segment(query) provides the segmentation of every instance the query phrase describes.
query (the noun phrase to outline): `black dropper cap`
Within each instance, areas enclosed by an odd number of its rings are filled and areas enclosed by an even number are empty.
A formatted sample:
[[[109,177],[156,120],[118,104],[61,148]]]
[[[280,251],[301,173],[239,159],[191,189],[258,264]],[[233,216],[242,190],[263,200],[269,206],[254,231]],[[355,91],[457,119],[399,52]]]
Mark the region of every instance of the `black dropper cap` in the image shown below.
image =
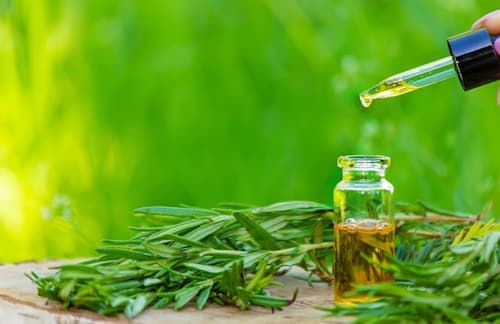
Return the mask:
[[[477,30],[471,31],[448,38],[448,46],[455,63],[455,68],[460,80],[462,86],[465,91],[491,82],[500,79],[500,58],[494,47],[494,41],[498,36],[490,36],[485,28]]]

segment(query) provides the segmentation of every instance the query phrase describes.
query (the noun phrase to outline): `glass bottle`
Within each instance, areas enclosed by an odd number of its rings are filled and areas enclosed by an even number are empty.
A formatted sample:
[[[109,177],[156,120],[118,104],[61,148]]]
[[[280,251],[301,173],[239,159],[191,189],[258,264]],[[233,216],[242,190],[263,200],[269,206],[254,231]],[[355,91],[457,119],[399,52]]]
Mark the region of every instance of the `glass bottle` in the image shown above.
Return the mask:
[[[371,284],[394,280],[391,274],[369,263],[365,258],[381,263],[386,263],[386,254],[394,255],[395,227],[393,209],[393,187],[385,178],[385,170],[390,164],[390,157],[376,155],[350,155],[338,157],[338,166],[342,168],[343,178],[336,186],[334,190],[334,204],[335,208],[334,229],[334,302],[353,302],[367,300],[366,296],[349,297],[344,295],[353,289],[353,284]]]

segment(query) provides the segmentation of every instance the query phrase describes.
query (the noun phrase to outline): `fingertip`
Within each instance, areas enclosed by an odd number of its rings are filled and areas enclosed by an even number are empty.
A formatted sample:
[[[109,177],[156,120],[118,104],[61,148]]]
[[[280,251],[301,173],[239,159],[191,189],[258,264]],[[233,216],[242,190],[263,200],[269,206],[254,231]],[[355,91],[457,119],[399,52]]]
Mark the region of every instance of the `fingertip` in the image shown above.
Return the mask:
[[[489,33],[494,35],[500,33],[500,10],[498,10],[494,12],[485,20],[484,25],[484,27],[486,27]]]
[[[478,29],[484,26],[485,19],[484,18],[480,18],[480,19],[476,21],[471,25],[471,29],[474,30]]]
[[[487,25],[490,18],[494,18],[491,20],[496,20],[497,17],[493,17],[496,16],[498,13],[499,17],[498,17],[500,21],[500,9],[498,10],[496,10],[484,15],[477,20],[472,24],[471,29],[475,30],[483,27],[488,27]]]
[[[500,109],[500,86],[499,86],[497,94],[497,104]]]

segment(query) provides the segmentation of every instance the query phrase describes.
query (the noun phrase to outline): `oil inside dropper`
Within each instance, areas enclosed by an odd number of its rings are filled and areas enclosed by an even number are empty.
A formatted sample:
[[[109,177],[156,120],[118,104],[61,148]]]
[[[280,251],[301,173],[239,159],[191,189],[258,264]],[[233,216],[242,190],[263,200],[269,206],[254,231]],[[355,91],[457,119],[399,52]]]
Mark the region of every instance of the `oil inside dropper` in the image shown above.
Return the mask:
[[[369,107],[374,99],[387,98],[401,95],[450,78],[456,75],[453,58],[450,56],[441,59],[392,76],[382,81],[370,89],[363,91],[360,95],[360,101],[364,107]]]

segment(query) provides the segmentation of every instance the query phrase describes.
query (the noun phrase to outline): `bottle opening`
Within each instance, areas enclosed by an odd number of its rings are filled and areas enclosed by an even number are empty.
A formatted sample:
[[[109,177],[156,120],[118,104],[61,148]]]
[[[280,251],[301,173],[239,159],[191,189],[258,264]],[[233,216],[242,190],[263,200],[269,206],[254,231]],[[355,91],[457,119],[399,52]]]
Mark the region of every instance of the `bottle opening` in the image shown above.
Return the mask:
[[[378,169],[385,169],[390,166],[390,158],[386,156],[378,155],[347,155],[345,156],[340,156],[338,159],[338,166],[344,169],[359,169],[363,170]]]

